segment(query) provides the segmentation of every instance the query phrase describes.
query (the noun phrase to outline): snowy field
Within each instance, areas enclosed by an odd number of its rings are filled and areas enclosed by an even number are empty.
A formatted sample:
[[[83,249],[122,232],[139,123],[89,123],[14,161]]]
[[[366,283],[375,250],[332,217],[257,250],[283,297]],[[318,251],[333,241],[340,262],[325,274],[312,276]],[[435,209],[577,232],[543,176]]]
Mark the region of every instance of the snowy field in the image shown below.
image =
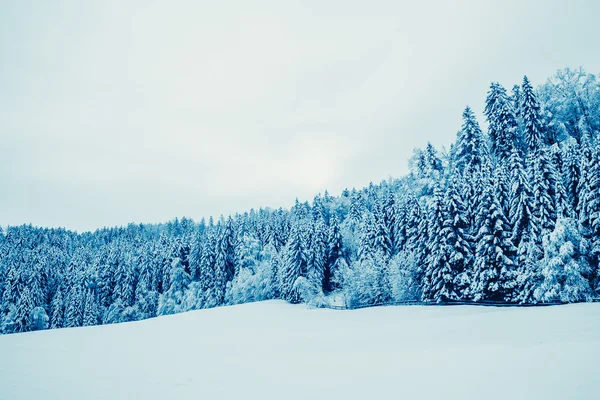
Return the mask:
[[[279,301],[270,301],[193,312],[131,323],[0,336],[0,399],[326,399],[598,399],[600,395],[600,303],[533,308],[498,308],[463,306],[441,307],[385,307],[347,311],[312,309]]]

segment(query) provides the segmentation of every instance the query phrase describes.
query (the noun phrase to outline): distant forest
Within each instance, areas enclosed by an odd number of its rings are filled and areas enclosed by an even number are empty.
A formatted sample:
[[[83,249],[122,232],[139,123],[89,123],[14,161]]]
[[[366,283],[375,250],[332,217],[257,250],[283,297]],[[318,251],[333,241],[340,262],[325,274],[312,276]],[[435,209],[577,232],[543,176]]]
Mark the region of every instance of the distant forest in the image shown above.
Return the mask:
[[[0,230],[0,330],[5,333],[132,321],[191,310],[276,298],[319,306],[336,299],[350,306],[416,300],[439,303],[450,300],[497,301],[510,303],[579,302],[598,296],[600,288],[600,79],[580,69],[563,69],[535,90],[527,78],[507,91],[500,83],[491,83],[483,109],[488,128],[483,132],[473,111],[466,106],[455,143],[445,152],[428,145],[414,152],[407,177],[386,180],[359,190],[344,190],[338,197],[319,193],[311,203],[298,201],[289,209],[258,209],[221,219],[196,222],[184,217],[162,224],[133,224],[78,234],[64,229],[51,229],[22,225]]]

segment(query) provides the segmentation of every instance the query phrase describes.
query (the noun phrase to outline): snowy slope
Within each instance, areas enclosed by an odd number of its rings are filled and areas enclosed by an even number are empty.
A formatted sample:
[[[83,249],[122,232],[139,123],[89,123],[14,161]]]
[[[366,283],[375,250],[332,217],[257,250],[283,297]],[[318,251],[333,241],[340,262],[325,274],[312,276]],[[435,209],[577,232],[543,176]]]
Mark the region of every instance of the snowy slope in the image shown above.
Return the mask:
[[[464,306],[442,307],[384,307],[351,311],[308,309],[302,305],[292,306],[279,300],[192,312],[131,323],[0,336],[0,399],[339,399],[364,399],[383,398],[408,399],[597,399],[600,394],[600,304],[583,304],[535,308],[495,308]]]

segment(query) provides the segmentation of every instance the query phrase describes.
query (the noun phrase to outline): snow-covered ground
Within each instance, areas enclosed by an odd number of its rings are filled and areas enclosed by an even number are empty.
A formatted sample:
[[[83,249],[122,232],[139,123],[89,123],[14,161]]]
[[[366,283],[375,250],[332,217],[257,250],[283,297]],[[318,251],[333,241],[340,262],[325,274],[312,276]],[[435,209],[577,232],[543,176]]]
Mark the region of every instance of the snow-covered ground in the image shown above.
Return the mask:
[[[0,336],[0,399],[379,399],[598,399],[600,395],[600,303],[533,308],[502,308],[459,306],[437,307],[385,307],[347,311],[312,309],[279,301],[270,301],[193,312],[131,323]]]

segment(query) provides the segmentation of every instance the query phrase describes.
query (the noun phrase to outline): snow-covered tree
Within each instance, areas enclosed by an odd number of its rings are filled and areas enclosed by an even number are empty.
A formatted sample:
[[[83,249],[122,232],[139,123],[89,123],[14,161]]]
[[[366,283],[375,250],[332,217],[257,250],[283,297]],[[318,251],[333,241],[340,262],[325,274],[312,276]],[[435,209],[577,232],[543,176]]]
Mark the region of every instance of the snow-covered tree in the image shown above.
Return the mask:
[[[524,125],[524,139],[529,152],[535,152],[542,146],[544,137],[543,128],[540,112],[540,107],[532,86],[527,76],[524,76],[522,85],[520,109]]]
[[[572,219],[561,219],[557,221],[554,231],[544,237],[544,257],[541,262],[541,271],[543,279],[540,286],[535,291],[536,299],[543,302],[552,301],[573,302],[591,299],[592,292],[589,281],[584,277],[591,272],[585,256],[584,240],[581,236],[577,221]]]
[[[516,271],[512,258],[515,252],[514,246],[510,240],[510,233],[507,228],[507,220],[497,199],[494,194],[493,183],[483,189],[483,196],[477,217],[479,229],[476,239],[477,245],[475,253],[475,262],[469,290],[470,295],[475,301],[484,300],[506,301],[512,297],[514,288],[516,284]]]
[[[463,125],[457,136],[455,148],[455,165],[458,170],[470,173],[474,171],[484,163],[484,157],[487,157],[487,146],[483,138],[482,132],[476,119],[474,112],[467,106],[464,111],[462,116],[463,120]]]

